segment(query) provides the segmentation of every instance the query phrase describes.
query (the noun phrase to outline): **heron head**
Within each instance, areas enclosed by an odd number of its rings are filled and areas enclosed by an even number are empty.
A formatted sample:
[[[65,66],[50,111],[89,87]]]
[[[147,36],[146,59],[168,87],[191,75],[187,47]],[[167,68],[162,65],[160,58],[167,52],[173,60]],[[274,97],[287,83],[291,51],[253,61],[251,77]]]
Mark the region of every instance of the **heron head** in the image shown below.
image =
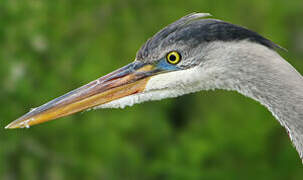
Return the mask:
[[[202,82],[203,76],[207,76],[207,73],[212,73],[209,65],[212,60],[206,56],[212,50],[208,44],[215,42],[248,40],[272,48],[277,47],[274,43],[253,32],[241,27],[215,19],[202,19],[210,14],[194,13],[184,17],[169,25],[157,33],[144,44],[137,53],[135,61],[119,69],[51,101],[39,107],[32,110],[18,119],[9,124],[6,128],[15,128],[26,127],[72,114],[81,111],[92,108],[110,108],[130,106],[136,103],[152,100],[157,100],[169,97],[174,97],[203,89],[202,86],[210,88],[213,87],[207,82]]]

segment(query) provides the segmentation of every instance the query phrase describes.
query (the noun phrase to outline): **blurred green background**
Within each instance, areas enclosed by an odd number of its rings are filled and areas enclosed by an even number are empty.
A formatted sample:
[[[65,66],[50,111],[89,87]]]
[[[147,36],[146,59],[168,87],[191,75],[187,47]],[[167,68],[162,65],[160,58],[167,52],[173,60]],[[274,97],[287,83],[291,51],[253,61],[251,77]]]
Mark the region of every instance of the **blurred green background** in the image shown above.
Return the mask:
[[[264,179],[299,180],[303,179],[303,169],[302,164],[285,131],[269,112],[258,103],[234,92],[218,91],[196,93],[178,98],[146,103],[123,109],[105,109],[81,113],[27,129],[15,130],[3,130],[4,126],[29,110],[132,61],[139,47],[151,36],[164,26],[191,12],[209,12],[216,18],[248,27],[286,48],[288,52],[279,53],[303,74],[303,0],[258,0],[250,1],[236,0],[232,1],[220,0],[175,1],[155,0],[84,0],[80,1],[58,0],[0,0],[0,7],[0,152],[0,180],[23,179],[37,180],[42,179],[170,179]]]

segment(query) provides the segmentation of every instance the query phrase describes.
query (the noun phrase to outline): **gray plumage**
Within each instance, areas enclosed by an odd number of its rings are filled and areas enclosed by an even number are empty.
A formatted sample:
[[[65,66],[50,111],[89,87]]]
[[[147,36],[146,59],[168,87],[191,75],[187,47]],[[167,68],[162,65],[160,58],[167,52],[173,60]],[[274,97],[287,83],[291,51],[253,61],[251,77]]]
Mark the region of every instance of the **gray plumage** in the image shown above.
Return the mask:
[[[198,19],[202,17],[197,14],[193,13],[186,16],[169,25],[157,33],[144,44],[138,52],[136,59],[141,60],[147,59],[150,54],[154,56],[155,50],[159,47],[163,47],[168,46],[174,44],[187,44],[191,47],[194,48],[202,43],[207,43],[217,41],[237,41],[246,39],[250,41],[258,43],[268,47],[272,49],[280,47],[271,41],[263,37],[257,33],[240,26],[228,23],[220,20],[214,19]],[[209,15],[207,14],[199,14],[204,17]]]
[[[9,124],[6,128],[14,128],[25,127],[68,115],[89,108],[121,108],[146,101],[157,100],[178,96],[203,90],[220,89],[236,91],[257,101],[266,106],[286,129],[302,160],[303,158],[303,77],[286,61],[274,50],[280,47],[258,34],[245,28],[215,19],[202,19],[209,14],[195,13],[184,17],[161,30],[144,44],[138,52],[134,62],[49,102],[33,110]],[[168,58],[172,51],[174,59]]]
[[[275,51],[278,46],[269,40],[254,32],[242,27],[218,20],[212,19],[201,19],[206,15],[199,13],[186,16],[166,27],[159,32],[145,43],[138,52],[136,57],[136,61],[155,62],[164,57],[167,52],[174,50],[178,51],[182,56],[182,60],[177,66],[183,70],[198,67],[200,74],[197,80],[177,81],[174,86],[185,90],[181,93],[179,92],[174,95],[168,95],[172,97],[201,90],[218,89],[233,90],[258,101],[269,109],[278,120],[286,129],[302,160],[303,158],[303,78],[296,70]],[[190,85],[192,90],[187,90]]]

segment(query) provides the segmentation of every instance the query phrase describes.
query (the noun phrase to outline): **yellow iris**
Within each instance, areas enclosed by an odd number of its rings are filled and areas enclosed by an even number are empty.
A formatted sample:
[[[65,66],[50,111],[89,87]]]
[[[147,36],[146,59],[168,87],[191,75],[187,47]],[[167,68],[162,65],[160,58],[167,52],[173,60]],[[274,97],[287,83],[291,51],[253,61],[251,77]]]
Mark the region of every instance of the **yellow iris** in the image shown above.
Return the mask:
[[[179,63],[181,59],[181,55],[176,51],[171,51],[173,52],[169,52],[166,57],[167,62],[171,64],[175,64],[174,65]]]

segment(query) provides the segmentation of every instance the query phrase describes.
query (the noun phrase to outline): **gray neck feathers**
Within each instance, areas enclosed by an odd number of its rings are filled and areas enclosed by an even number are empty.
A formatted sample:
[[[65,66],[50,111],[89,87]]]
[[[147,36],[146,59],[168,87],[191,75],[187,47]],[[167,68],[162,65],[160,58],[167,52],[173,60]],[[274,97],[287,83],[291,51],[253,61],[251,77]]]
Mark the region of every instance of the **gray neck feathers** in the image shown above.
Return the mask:
[[[203,60],[201,67],[206,70],[213,69],[210,77],[211,81],[215,81],[215,88],[231,90],[235,90],[244,95],[252,98],[258,101],[269,109],[278,120],[286,129],[302,160],[303,158],[303,77],[286,61],[276,52],[264,46],[254,43],[246,41],[240,41],[236,42],[214,42],[203,48],[202,53],[205,52],[202,58]]]

